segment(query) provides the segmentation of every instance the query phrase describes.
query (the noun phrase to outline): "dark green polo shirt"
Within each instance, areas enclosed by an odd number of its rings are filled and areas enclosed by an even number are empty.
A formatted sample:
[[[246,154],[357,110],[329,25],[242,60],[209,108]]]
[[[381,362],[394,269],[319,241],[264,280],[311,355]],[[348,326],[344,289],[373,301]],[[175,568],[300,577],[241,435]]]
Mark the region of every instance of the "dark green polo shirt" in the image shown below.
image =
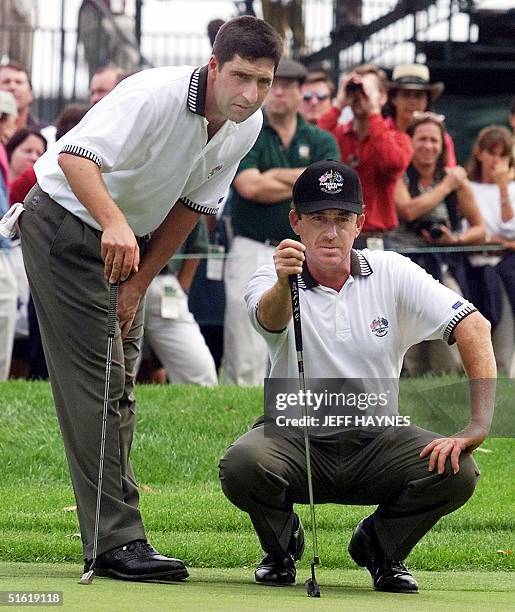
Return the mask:
[[[257,140],[253,147],[240,163],[238,173],[247,169],[257,169],[261,172],[274,168],[288,168],[305,167],[314,162],[329,159],[340,160],[338,145],[332,135],[311,124],[306,123],[301,116],[297,114],[297,130],[288,149],[283,147],[279,136],[269,123],[264,112],[264,123]],[[263,242],[267,240],[278,242],[286,238],[295,238],[288,219],[288,214],[291,207],[291,199],[273,204],[263,204],[242,198],[233,187],[230,198],[230,207],[234,234]]]

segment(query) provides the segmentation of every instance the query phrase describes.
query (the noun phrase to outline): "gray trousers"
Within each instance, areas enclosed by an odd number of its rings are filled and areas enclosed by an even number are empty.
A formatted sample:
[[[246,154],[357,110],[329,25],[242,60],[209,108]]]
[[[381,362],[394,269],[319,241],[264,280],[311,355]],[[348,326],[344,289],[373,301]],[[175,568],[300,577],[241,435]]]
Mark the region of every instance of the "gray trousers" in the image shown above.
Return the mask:
[[[389,428],[378,434],[366,431],[350,432],[327,439],[313,439],[310,446],[313,480],[314,499],[317,504],[329,503],[378,505],[373,517],[378,538],[387,557],[396,560],[404,560],[414,546],[440,518],[462,506],[472,495],[480,473],[470,453],[460,457],[460,469],[455,476],[448,464],[443,475],[428,471],[428,461],[419,457],[422,448],[439,435],[414,426]],[[249,514],[264,551],[268,553],[284,553],[289,541],[292,527],[294,503],[309,504],[308,495],[304,443],[303,436],[272,436],[273,426],[257,424],[251,430],[239,438],[229,449],[220,463],[220,477],[223,491],[230,501]]]
[[[20,222],[23,255],[39,323],[55,403],[74,489],[85,558],[91,558],[94,528],[103,406],[107,339],[108,285],[103,275],[103,262],[100,255],[100,233],[85,224],[54,201],[36,185],[27,196]],[[139,495],[129,458],[135,422],[135,400],[133,394],[136,361],[142,334],[143,302],[128,336],[123,342],[118,325],[114,340],[110,387],[110,402],[107,417],[105,455],[98,549],[98,554],[138,538],[146,538],[138,507]]]

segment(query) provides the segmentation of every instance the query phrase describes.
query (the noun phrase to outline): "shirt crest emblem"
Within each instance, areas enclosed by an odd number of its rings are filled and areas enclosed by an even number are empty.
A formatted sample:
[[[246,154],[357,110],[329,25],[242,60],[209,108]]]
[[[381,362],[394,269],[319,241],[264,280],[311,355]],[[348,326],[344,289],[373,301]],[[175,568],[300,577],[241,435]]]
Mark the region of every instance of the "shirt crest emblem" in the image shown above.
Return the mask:
[[[387,319],[379,316],[372,321],[370,325],[370,330],[371,328],[372,333],[378,337],[384,337],[388,332],[389,323]]]

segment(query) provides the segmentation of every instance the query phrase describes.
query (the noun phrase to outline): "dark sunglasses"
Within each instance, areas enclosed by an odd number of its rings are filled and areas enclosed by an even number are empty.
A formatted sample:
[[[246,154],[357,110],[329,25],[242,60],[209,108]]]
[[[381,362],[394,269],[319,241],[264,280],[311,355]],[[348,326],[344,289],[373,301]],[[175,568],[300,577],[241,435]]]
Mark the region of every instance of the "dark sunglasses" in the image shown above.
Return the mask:
[[[319,102],[321,102],[329,98],[329,94],[317,94],[309,92],[308,92],[303,95],[303,100],[307,102],[311,101],[315,96]]]

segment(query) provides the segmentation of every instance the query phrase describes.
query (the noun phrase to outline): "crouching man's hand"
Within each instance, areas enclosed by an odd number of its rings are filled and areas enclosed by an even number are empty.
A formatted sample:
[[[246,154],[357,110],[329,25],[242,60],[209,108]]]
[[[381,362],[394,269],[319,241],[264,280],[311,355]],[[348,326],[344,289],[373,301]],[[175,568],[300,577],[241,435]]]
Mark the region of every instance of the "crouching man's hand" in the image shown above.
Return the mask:
[[[284,287],[288,287],[288,277],[291,275],[297,275],[301,273],[303,264],[305,257],[304,253],[306,248],[304,244],[295,240],[289,239],[284,239],[277,247],[273,257],[276,271],[279,283]]]
[[[257,317],[261,325],[269,331],[281,331],[286,328],[292,316],[292,309],[288,276],[302,273],[302,266],[305,259],[305,246],[300,242],[290,239],[284,239],[277,247],[273,257],[277,277],[277,281],[261,297],[257,306]]]
[[[473,428],[472,426],[450,437],[435,439],[424,447],[420,454],[421,458],[429,456],[428,469],[430,471],[437,469],[438,474],[443,474],[445,469],[445,462],[450,458],[451,467],[455,475],[459,470],[459,458],[462,452],[470,452],[479,446],[486,439],[487,433],[481,427]]]

